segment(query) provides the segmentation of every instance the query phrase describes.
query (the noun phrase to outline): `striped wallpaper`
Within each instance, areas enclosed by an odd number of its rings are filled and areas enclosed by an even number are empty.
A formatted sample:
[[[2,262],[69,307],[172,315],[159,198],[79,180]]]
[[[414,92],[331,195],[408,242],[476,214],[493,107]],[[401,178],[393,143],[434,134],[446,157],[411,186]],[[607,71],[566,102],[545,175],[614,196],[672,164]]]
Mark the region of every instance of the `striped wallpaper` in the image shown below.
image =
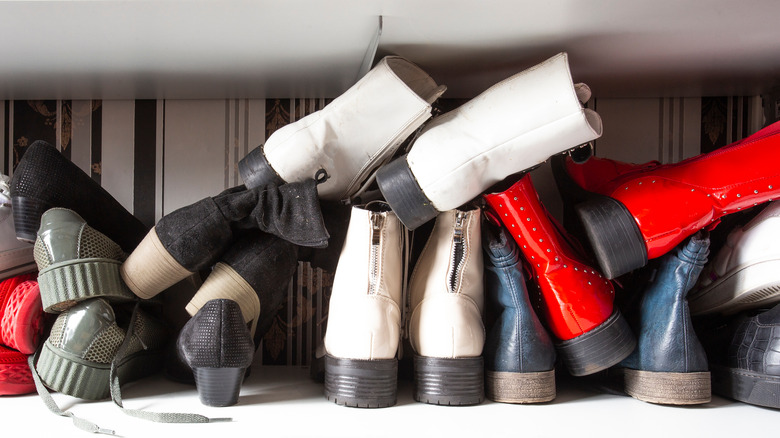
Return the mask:
[[[4,101],[0,107],[0,130],[4,134],[0,168],[9,175],[29,144],[39,139],[55,144],[59,150],[104,187],[125,207],[150,227],[168,212],[241,183],[237,168],[238,161],[277,129],[325,106],[328,99],[229,99],[223,100],[131,100],[124,101],[74,100]],[[652,160],[672,162],[725,145],[756,131],[763,125],[761,99],[757,97],[710,97],[702,98],[620,99],[595,99],[588,104],[601,115],[604,123],[604,135],[595,142],[596,155],[627,161],[640,162]],[[324,334],[328,302],[333,274],[301,262],[288,290],[288,300],[265,339],[256,357],[257,363],[296,366],[309,365],[314,347]],[[543,167],[532,173],[540,195],[550,211],[559,218],[561,207],[548,167]],[[453,108],[464,101],[444,99],[440,105],[444,111]]]

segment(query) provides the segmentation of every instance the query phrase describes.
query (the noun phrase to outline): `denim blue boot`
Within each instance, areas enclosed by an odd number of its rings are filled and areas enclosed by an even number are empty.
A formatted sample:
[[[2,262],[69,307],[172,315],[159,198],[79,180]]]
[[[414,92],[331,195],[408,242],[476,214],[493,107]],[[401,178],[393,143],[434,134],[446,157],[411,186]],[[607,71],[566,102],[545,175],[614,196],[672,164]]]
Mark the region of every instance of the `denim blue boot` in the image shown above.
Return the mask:
[[[635,326],[638,339],[636,350],[617,366],[624,379],[624,391],[632,397],[651,403],[682,405],[708,403],[711,398],[711,387],[706,354],[694,331],[686,297],[690,289],[695,285],[709,254],[709,234],[700,231],[663,257],[641,300]]]
[[[499,402],[514,403],[534,403],[552,401],[556,394],[554,368],[556,355],[554,345],[531,306],[526,287],[517,245],[503,228],[497,229],[486,224],[483,228],[483,245],[485,252],[485,294],[497,310],[497,319],[489,333],[483,352],[486,370],[486,394],[489,399]]]

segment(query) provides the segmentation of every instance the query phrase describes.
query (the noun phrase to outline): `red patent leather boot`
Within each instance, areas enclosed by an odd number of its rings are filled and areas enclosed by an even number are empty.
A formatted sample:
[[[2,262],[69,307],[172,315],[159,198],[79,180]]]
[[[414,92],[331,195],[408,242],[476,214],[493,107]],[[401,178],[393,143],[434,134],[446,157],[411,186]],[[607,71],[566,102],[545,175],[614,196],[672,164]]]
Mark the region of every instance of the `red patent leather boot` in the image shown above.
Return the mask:
[[[648,259],[656,258],[666,253],[695,232],[714,223],[723,216],[780,197],[780,169],[774,159],[780,148],[780,122],[769,126],[746,138],[717,150],[673,164],[656,165],[629,171],[608,180],[597,177],[586,185],[589,193],[595,195],[575,208],[602,272],[611,279],[645,265]],[[612,160],[605,160],[598,166],[577,167],[573,162],[567,165],[570,175],[584,175],[578,179],[584,181],[603,171],[604,164]],[[622,168],[622,163],[612,165]]]
[[[557,339],[556,348],[572,375],[578,376],[591,374],[607,368],[619,362],[631,353],[637,342],[621,313],[613,306],[614,289],[610,281],[585,263],[563,236],[542,205],[530,177],[527,173],[519,181],[503,192],[484,195],[491,214],[498,218],[509,231],[517,243],[530,269],[531,277],[538,285],[538,307],[547,326]]]

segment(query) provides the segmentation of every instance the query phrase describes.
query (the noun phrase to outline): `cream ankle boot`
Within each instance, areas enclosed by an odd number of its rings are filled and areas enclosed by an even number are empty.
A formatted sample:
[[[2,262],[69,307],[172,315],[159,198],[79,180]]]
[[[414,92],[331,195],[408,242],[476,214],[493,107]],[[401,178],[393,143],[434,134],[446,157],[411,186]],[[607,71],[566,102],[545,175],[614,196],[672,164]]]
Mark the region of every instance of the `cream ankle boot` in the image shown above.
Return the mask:
[[[324,341],[325,349],[325,395],[337,404],[354,407],[387,407],[395,404],[397,389],[397,356],[401,334],[401,326],[404,232],[398,219],[384,202],[372,202],[363,207],[353,207],[346,238],[336,271],[329,307],[328,322]]]
[[[440,212],[457,208],[508,176],[538,165],[557,153],[576,147],[599,137],[602,131],[601,120],[596,112],[583,108],[580,102],[589,99],[590,89],[584,84],[573,85],[566,54],[561,53],[538,65],[500,82],[460,107],[435,119],[424,128],[407,154],[382,167],[377,173],[376,178],[383,195],[403,224],[412,230],[433,218]]]
[[[484,397],[482,348],[485,340],[485,331],[482,319],[484,295],[483,278],[483,255],[481,247],[481,213],[478,208],[469,211],[451,210],[438,215],[431,235],[423,250],[412,274],[409,287],[410,307],[409,320],[409,334],[411,345],[414,350],[414,400],[432,404],[449,405],[468,405],[480,403]]]
[[[239,162],[239,171],[246,186],[252,188],[272,182],[281,183],[298,181],[308,178],[320,169],[324,169],[330,178],[318,187],[320,197],[325,200],[340,200],[352,197],[376,169],[390,159],[403,141],[423,124],[431,115],[431,105],[447,88],[438,86],[430,76],[415,65],[401,57],[391,56],[383,59],[352,87],[321,110],[306,116],[275,131],[264,144],[255,149]]]

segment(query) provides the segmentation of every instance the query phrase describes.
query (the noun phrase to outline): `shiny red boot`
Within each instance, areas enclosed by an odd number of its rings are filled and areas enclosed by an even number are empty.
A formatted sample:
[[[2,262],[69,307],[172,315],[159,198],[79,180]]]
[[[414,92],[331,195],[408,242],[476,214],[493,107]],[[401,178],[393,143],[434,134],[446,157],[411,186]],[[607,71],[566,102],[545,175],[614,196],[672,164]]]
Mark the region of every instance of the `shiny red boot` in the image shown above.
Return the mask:
[[[595,178],[596,183],[586,183],[588,192],[598,195],[574,207],[602,271],[610,280],[645,265],[648,259],[656,258],[666,253],[695,232],[715,222],[723,216],[780,197],[780,169],[774,159],[780,149],[780,121],[767,127],[744,139],[712,152],[694,157],[674,164],[656,165],[629,171],[605,181],[600,177]],[[581,174],[582,182],[591,177],[583,175],[602,173],[604,164],[612,160],[600,160],[597,166],[586,164],[579,168],[573,162],[567,166],[571,175]]]
[[[637,343],[622,314],[613,306],[614,292],[612,284],[598,272],[583,262],[550,218],[541,203],[533,185],[530,176],[527,174],[505,191],[484,196],[492,215],[498,217],[516,241],[531,271],[531,278],[537,283],[541,315],[549,329],[557,339],[556,348],[572,375],[578,376],[591,374],[607,368],[619,362],[630,354]]]

